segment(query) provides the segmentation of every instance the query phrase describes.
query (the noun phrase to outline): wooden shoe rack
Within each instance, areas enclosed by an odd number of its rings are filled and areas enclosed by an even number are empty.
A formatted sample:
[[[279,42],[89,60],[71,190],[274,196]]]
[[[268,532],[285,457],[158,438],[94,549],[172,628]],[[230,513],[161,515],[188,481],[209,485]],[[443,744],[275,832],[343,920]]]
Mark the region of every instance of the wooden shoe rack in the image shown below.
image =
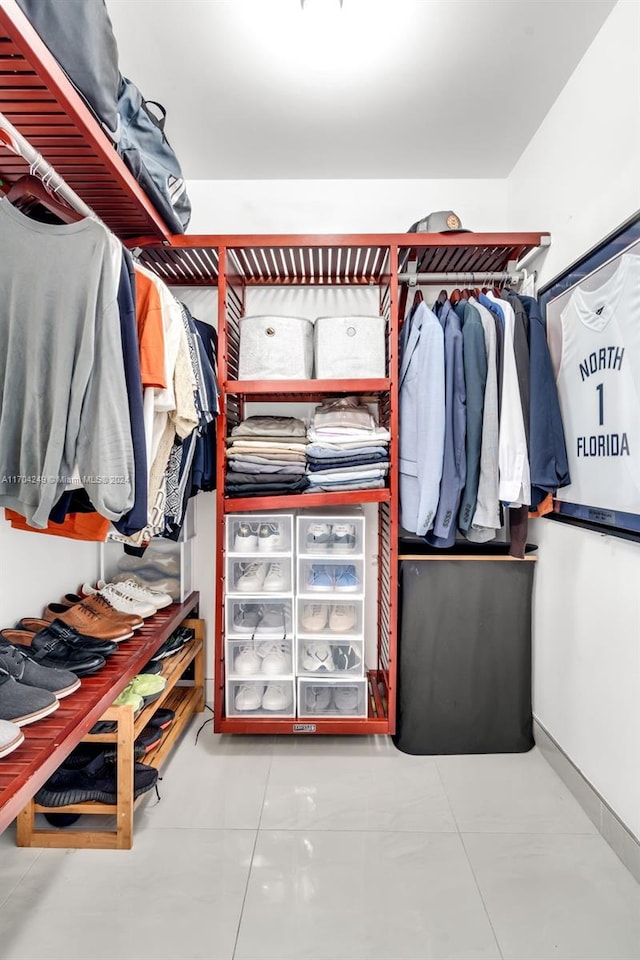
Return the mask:
[[[29,761],[30,748],[44,747],[42,725],[55,720],[59,713],[58,724],[74,707],[82,713],[76,718],[76,736],[61,739],[54,734],[48,743],[56,761],[47,765],[50,774],[79,742],[117,744],[117,801],[114,805],[92,802],[49,808],[39,805],[32,799],[18,812],[16,841],[18,846],[35,847],[131,849],[133,841],[133,816],[137,802],[133,798],[134,740],[160,706],[175,711],[175,718],[158,745],[144,756],[145,764],[160,768],[193,715],[204,710],[204,621],[193,617],[200,597],[194,592],[183,604],[174,605],[160,612],[112,657],[100,673],[83,681],[81,690],[64,701],[59,710],[40,724],[25,729],[28,738],[14,755],[17,762],[24,750],[23,761]],[[97,704],[111,703],[178,626],[192,628],[195,637],[177,654],[164,660],[162,674],[168,682],[162,695],[147,706],[136,717],[131,706],[109,706],[96,713]],[[115,816],[115,825],[110,829],[44,829],[35,825],[35,814],[47,812]],[[97,720],[116,721],[116,730],[109,733],[94,735],[89,732]],[[31,778],[30,793],[35,794],[44,781],[41,776]],[[115,681],[105,674],[117,666],[113,661],[119,657],[121,669]],[[189,680],[184,677],[190,667]]]

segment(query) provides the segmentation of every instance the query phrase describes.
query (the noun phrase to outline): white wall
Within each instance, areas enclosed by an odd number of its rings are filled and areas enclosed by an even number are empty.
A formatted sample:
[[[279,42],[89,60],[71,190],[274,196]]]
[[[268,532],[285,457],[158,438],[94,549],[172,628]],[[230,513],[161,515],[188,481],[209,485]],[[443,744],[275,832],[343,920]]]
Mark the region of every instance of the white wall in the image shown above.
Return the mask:
[[[455,180],[389,180],[190,181],[188,187],[193,206],[193,214],[188,233],[363,233],[404,232],[414,222],[431,211],[453,208],[466,228],[478,231],[505,230],[507,221],[506,181],[497,179]]]
[[[534,708],[537,718],[635,835],[640,834],[640,545],[544,520],[535,522],[530,538],[540,545],[534,608]],[[508,178],[508,225],[513,230],[549,229],[553,241],[539,273],[542,284],[556,275],[640,208],[640,70],[636,48],[640,31],[640,5],[634,0],[620,0]]]

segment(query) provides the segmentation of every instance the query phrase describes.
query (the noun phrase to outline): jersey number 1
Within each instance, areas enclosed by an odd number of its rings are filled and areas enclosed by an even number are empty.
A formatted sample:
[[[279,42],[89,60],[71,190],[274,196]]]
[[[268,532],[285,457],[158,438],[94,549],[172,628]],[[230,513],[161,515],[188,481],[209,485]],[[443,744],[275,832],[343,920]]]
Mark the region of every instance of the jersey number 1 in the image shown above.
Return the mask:
[[[599,417],[599,425],[602,426],[604,425],[604,401],[603,392],[604,386],[602,383],[598,385],[597,384],[596,389],[598,393]]]

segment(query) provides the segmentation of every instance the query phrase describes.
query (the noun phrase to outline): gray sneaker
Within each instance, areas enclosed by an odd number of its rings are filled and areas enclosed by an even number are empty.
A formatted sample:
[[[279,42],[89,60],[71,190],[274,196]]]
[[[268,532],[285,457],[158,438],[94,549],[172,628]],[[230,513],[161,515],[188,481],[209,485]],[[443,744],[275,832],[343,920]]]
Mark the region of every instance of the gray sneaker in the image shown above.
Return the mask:
[[[24,740],[24,734],[16,724],[5,720],[0,720],[0,758],[4,757],[15,750]]]
[[[21,684],[47,691],[55,695],[59,700],[78,690],[81,684],[80,679],[70,671],[44,666],[32,659],[26,652],[8,644],[6,646],[0,643],[0,667]]]
[[[7,720],[21,726],[34,722],[57,710],[60,704],[57,698],[50,692],[34,687],[20,684],[0,666],[0,720]]]

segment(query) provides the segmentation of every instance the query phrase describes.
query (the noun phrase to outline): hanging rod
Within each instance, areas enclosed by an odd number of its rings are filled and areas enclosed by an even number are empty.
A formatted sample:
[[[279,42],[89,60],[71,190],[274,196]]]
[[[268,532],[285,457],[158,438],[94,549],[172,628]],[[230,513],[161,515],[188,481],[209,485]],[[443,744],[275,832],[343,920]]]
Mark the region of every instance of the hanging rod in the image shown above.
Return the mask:
[[[408,282],[410,286],[418,283],[429,284],[440,284],[455,283],[472,285],[477,284],[506,283],[518,283],[524,280],[527,272],[518,270],[510,271],[503,271],[466,272],[419,273],[407,272],[398,274],[398,282]]]
[[[4,146],[23,159],[29,164],[31,173],[38,176],[50,192],[56,196],[63,199],[70,207],[84,217],[90,217],[101,222],[93,210],[85,203],[44,158],[19,132],[7,119],[4,114],[0,113],[0,145]]]

